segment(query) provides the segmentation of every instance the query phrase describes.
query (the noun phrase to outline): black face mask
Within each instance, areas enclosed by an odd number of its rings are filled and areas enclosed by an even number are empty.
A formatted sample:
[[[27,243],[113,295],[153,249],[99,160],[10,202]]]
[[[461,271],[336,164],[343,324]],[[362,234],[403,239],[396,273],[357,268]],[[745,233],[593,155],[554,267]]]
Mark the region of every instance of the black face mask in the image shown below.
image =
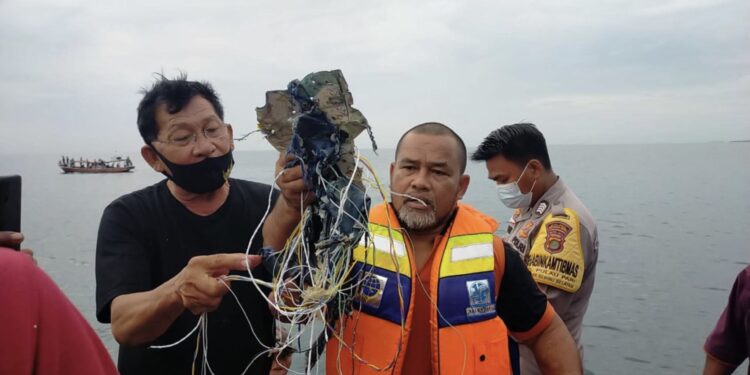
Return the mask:
[[[202,161],[192,164],[182,165],[176,164],[170,161],[162,155],[152,146],[152,148],[168,168],[171,173],[162,172],[167,178],[183,189],[192,193],[201,194],[210,192],[218,189],[227,181],[234,165],[234,162],[231,150],[223,156],[206,158]]]

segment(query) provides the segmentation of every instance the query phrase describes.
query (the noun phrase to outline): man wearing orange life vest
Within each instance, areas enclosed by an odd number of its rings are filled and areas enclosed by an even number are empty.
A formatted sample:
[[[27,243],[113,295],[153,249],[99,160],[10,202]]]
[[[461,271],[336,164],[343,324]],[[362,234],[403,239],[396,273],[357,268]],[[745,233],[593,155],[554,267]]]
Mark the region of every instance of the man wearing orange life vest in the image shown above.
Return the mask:
[[[401,374],[510,374],[507,340],[509,334],[532,349],[545,374],[581,374],[581,364],[575,344],[565,326],[534,282],[519,256],[508,248],[493,234],[497,228],[497,221],[460,202],[469,184],[469,176],[464,174],[467,158],[465,144],[450,128],[437,122],[417,125],[403,135],[396,150],[396,160],[390,166],[392,202],[372,207],[369,218],[370,234],[354,252],[359,287],[353,311],[339,320],[336,332],[343,332],[343,336],[328,340],[326,365],[328,374],[355,374],[378,373]]]

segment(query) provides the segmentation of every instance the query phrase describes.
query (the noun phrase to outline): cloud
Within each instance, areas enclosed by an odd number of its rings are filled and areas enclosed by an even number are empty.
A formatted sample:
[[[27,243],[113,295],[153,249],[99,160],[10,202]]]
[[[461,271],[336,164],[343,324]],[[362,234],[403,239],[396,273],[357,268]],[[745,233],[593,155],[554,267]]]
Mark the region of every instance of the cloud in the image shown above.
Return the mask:
[[[748,120],[748,111],[738,104],[747,99],[747,80],[750,57],[746,49],[750,6],[746,1],[693,0],[655,4],[651,1],[595,0],[515,2],[509,1],[388,1],[372,2],[302,1],[168,1],[152,2],[7,0],[0,3],[0,56],[4,62],[0,70],[0,132],[0,152],[22,152],[36,148],[58,153],[73,149],[100,153],[114,148],[138,150],[140,142],[134,123],[139,88],[150,85],[153,71],[172,75],[183,69],[193,79],[210,80],[221,94],[229,119],[240,133],[255,128],[254,108],[261,104],[266,90],[283,88],[289,80],[317,70],[341,68],[348,79],[357,105],[373,124],[379,145],[391,148],[405,128],[427,120],[442,121],[459,129],[468,144],[476,144],[495,126],[524,119],[537,121],[552,143],[604,143],[629,141],[715,140],[716,131],[701,130],[697,122],[711,119],[727,138],[750,138],[747,129],[734,125]],[[656,121],[671,125],[658,137],[642,137],[648,123]],[[271,149],[258,137],[239,144],[240,149]]]
[[[671,1],[663,2],[656,5],[650,5],[643,8],[638,12],[641,14],[651,16],[658,16],[675,13],[680,13],[690,11],[703,10],[707,8],[715,7],[728,2],[727,0],[673,0]]]

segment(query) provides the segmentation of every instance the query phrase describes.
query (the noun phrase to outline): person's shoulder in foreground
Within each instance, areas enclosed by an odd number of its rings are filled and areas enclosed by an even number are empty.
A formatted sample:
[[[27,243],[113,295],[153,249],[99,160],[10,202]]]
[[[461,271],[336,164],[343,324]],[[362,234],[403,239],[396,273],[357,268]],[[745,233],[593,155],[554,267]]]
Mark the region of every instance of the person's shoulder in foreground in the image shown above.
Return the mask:
[[[0,311],[0,330],[4,339],[0,341],[0,374],[117,374],[114,364],[107,351],[93,330],[78,311],[49,277],[38,267],[28,255],[0,247],[0,301],[6,301]]]
[[[743,362],[750,356],[750,265],[739,273],[735,281],[726,306],[714,329],[707,338],[704,347],[706,354],[706,362],[704,370],[704,375],[730,374]]]

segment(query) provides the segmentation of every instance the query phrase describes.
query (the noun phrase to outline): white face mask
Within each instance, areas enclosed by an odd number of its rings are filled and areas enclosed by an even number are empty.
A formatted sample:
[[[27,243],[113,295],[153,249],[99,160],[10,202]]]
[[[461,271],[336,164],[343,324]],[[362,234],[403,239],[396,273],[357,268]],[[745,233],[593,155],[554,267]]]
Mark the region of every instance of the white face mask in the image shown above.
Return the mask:
[[[496,185],[498,197],[505,206],[509,208],[518,208],[522,209],[530,207],[532,200],[532,191],[536,181],[535,179],[534,182],[530,190],[526,193],[522,193],[518,184],[518,183],[528,167],[528,162],[527,164],[519,177],[515,182]]]

